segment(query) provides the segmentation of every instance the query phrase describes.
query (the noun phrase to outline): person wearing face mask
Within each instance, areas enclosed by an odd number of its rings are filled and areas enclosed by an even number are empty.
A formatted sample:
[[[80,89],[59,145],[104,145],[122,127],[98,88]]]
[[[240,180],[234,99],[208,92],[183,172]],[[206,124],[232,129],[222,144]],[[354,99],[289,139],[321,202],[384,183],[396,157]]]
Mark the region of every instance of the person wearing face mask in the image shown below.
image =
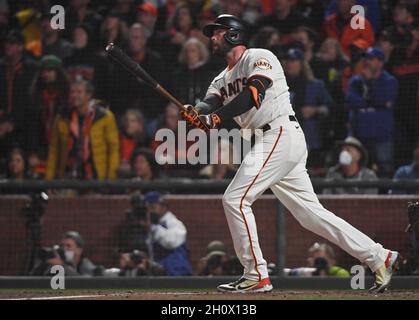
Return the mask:
[[[93,276],[97,267],[84,255],[84,241],[81,235],[76,231],[68,231],[62,237],[60,245],[58,249],[54,247],[54,256],[38,263],[30,273],[32,275],[49,275],[51,267],[57,265],[64,266],[65,276]]]
[[[361,143],[360,141],[353,137],[347,137],[342,145],[337,165],[329,169],[326,176],[326,180],[336,181],[343,180],[370,181],[378,179],[374,171],[366,167],[368,160],[368,155],[367,151]],[[374,188],[362,188],[353,187],[349,188],[328,188],[323,190],[323,194],[377,194],[378,190]]]
[[[153,257],[154,261],[160,264],[165,268],[167,275],[172,276],[180,276],[191,275],[193,272],[189,258],[189,254],[187,246],[187,231],[185,226],[172,212],[168,210],[168,206],[165,200],[161,194],[157,192],[150,192],[145,195],[145,201],[147,209],[147,220],[146,224],[150,231],[150,241],[152,245]]]

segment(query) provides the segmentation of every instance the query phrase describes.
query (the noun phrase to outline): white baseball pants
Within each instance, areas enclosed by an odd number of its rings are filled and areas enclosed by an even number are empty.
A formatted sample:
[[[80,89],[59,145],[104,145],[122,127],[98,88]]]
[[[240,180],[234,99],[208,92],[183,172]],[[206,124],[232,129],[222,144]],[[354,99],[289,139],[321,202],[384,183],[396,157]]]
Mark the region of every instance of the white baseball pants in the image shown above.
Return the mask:
[[[244,268],[244,278],[258,280],[268,277],[267,264],[263,257],[259,243],[255,218],[251,208],[253,203],[267,188],[271,188],[274,194],[298,221],[305,228],[325,238],[370,267],[373,272],[384,264],[388,251],[342,219],[325,209],[320,203],[314,191],[306,169],[307,149],[304,134],[298,123],[290,120],[288,116],[284,116],[275,120],[270,124],[272,129],[257,137],[253,148],[246,156],[232,181],[225,192],[222,201],[237,256]]]

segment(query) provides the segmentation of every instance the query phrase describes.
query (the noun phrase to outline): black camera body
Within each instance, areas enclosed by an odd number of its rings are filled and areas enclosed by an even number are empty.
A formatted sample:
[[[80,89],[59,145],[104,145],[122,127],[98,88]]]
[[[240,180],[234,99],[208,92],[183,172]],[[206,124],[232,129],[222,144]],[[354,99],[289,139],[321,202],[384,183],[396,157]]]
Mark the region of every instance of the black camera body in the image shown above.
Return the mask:
[[[43,247],[39,250],[38,254],[38,258],[43,261],[47,261],[47,260],[59,257],[61,260],[65,261],[65,254],[64,250],[61,246],[57,245],[52,246],[54,247]]]
[[[144,252],[137,250],[133,250],[130,254],[130,258],[132,262],[136,265],[140,264],[146,257],[144,253]]]

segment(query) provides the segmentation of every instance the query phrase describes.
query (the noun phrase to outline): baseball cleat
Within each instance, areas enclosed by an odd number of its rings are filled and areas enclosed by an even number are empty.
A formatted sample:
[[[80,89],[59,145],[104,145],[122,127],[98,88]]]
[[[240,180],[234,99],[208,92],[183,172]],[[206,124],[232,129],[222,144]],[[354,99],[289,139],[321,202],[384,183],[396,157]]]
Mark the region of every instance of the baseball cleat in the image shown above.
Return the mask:
[[[271,283],[269,278],[262,279],[261,281],[256,280],[252,280],[244,278],[240,278],[239,280],[226,284],[218,285],[217,289],[222,292],[243,293],[261,293],[268,292],[272,291],[273,287]]]
[[[401,257],[399,253],[395,251],[389,251],[384,265],[375,272],[375,279],[374,284],[369,290],[370,293],[375,294],[382,293],[389,287],[392,276],[394,272],[399,269],[399,261]]]

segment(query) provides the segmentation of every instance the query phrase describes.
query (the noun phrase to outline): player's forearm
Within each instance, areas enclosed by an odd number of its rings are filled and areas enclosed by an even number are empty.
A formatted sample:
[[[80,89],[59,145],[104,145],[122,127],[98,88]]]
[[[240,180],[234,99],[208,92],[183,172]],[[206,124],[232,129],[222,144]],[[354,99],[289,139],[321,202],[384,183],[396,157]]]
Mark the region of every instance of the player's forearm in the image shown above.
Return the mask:
[[[232,118],[248,111],[254,106],[253,99],[252,99],[250,91],[246,88],[229,103],[226,105],[220,108],[213,113],[217,114],[220,118],[223,123],[224,121]]]
[[[195,107],[201,115],[202,114],[208,114],[212,112],[218,108],[222,105],[221,98],[216,95],[212,94],[208,96],[203,100],[198,103],[197,103]]]
[[[247,86],[243,88],[242,92],[234,98],[231,102],[217,110],[215,113],[220,117],[221,121],[227,120],[244,113],[248,111],[254,107],[259,108],[265,96],[266,89],[270,87],[272,83],[270,79],[263,77],[258,76],[254,76],[248,80]]]

